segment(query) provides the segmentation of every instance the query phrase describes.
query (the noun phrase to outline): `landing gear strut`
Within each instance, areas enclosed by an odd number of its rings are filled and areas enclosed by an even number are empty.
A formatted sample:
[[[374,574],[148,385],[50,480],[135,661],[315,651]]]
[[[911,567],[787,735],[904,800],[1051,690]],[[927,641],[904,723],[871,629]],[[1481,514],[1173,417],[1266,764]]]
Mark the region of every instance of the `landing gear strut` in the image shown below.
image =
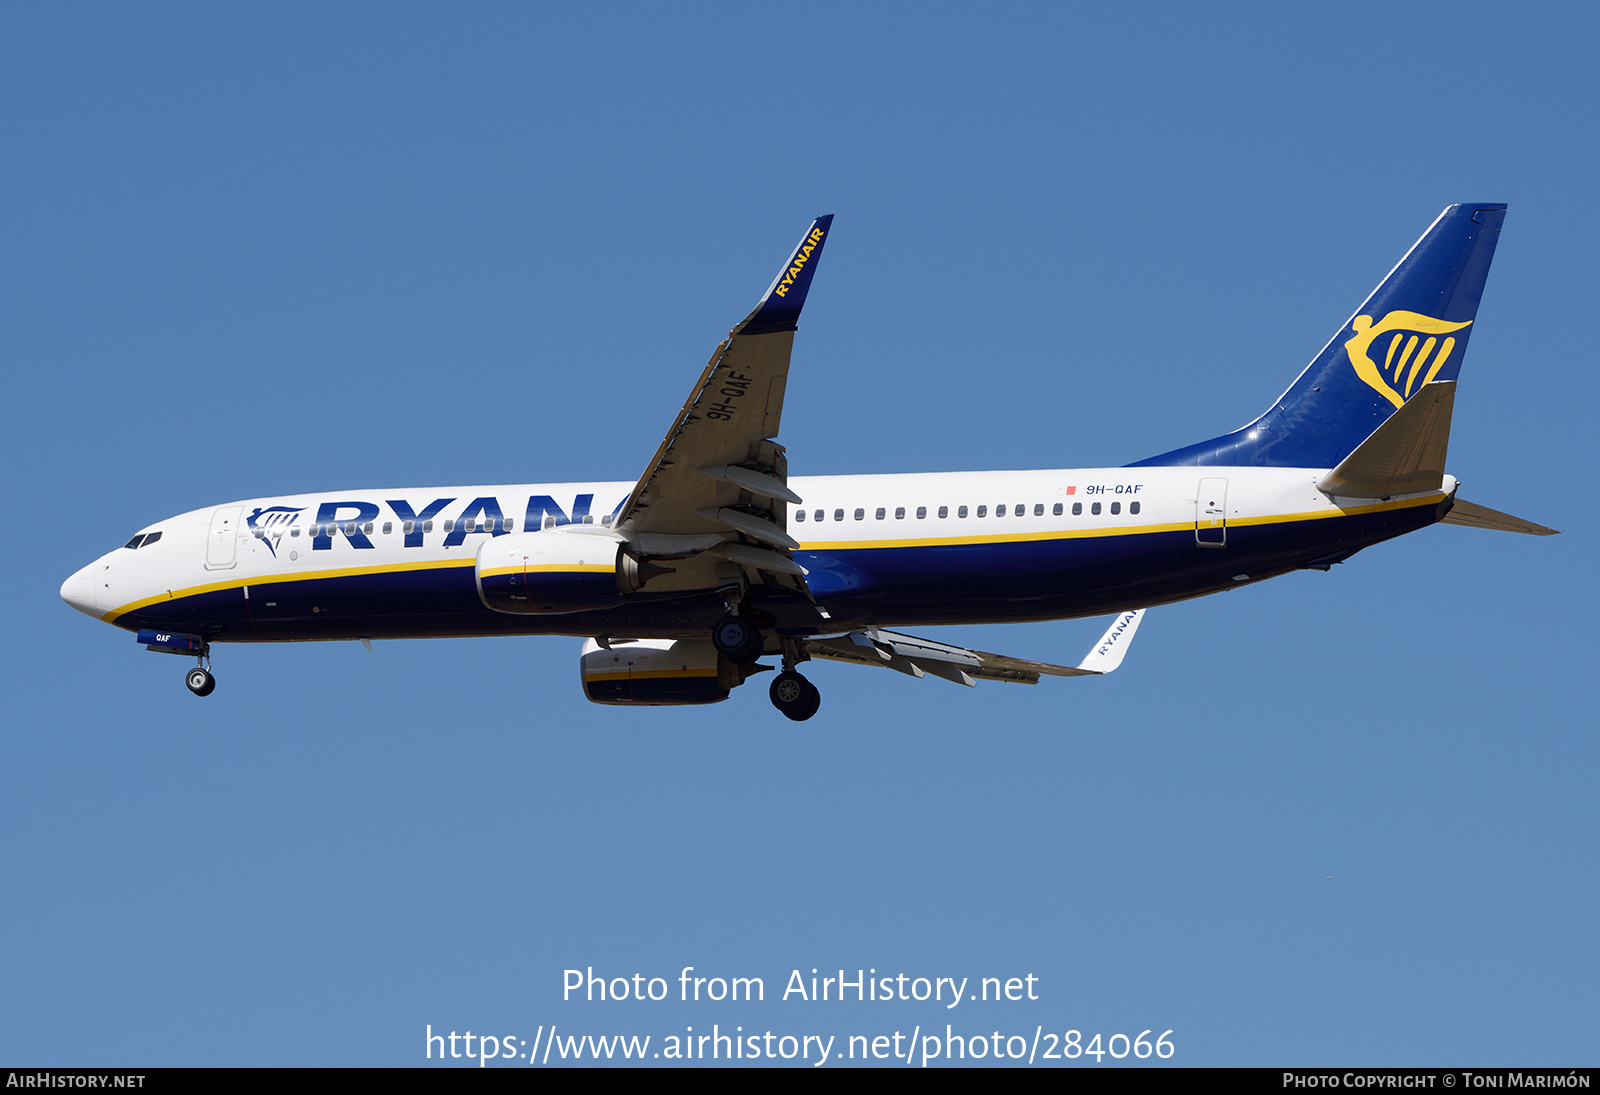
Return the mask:
[[[198,665],[186,673],[186,685],[195,695],[203,697],[211,694],[215,687],[215,678],[205,666]]]
[[[730,613],[722,618],[712,629],[712,643],[717,650],[735,664],[748,665],[760,657],[764,644],[761,632],[748,617]]]
[[[773,680],[769,690],[769,695],[774,706],[789,719],[796,721],[804,721],[812,717],[820,707],[820,692],[808,679],[791,669],[786,669]]]

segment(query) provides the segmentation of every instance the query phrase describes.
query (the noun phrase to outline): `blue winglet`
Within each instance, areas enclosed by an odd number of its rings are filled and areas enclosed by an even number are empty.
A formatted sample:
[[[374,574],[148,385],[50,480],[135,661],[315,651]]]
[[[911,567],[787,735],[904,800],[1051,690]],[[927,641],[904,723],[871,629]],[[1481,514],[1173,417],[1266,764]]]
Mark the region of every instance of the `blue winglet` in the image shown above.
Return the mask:
[[[817,218],[809,228],[755,310],[737,330],[737,334],[752,335],[794,330],[811,284],[814,272],[834,216],[829,214]]]

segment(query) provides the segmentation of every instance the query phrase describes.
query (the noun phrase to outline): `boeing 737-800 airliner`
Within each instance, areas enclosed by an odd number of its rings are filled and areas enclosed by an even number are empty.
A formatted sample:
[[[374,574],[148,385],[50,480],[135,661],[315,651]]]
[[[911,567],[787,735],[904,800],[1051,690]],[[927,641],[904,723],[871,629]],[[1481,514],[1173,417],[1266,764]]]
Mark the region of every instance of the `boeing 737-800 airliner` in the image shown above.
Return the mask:
[[[818,657],[965,683],[1107,673],[1119,664],[1145,609],[1308,568],[1324,570],[1373,544],[1440,522],[1537,534],[1553,531],[1459,499],[1445,461],[1456,383],[1506,209],[1498,203],[1449,206],[1278,400],[1261,417],[1233,432],[1119,468],[791,478],[779,431],[794,332],[833,219],[816,219],[755,309],[719,345],[638,481],[339,491],[229,502],[159,521],[66,580],[60,594],[72,607],[134,633],[149,650],[195,657],[186,682],[198,696],[211,693],[210,652],[214,642],[354,640],[539,633],[582,637],[581,676],[589,700],[629,706],[719,702],[776,656],[783,666],[770,684],[771,701],[791,720],[812,717],[821,697],[797,667]],[[1110,613],[1114,622],[1080,665],[1072,668],[965,649],[892,631],[890,627],[1062,619]]]

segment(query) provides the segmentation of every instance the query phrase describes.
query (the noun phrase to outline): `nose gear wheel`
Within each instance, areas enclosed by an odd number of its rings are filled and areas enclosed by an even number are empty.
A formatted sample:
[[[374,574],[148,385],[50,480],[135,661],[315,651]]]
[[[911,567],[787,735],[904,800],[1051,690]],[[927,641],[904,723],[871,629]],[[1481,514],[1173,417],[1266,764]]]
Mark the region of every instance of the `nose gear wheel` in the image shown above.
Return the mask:
[[[206,668],[198,666],[188,671],[186,675],[186,685],[195,695],[204,697],[212,693],[215,687],[215,678]]]

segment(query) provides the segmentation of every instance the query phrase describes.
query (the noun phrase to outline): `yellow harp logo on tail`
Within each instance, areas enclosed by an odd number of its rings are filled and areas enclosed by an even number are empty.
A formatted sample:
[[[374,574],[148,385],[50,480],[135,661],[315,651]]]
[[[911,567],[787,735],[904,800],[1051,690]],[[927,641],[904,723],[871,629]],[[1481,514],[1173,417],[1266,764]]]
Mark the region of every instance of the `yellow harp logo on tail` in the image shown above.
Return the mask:
[[[1410,311],[1396,310],[1388,313],[1376,324],[1370,315],[1357,315],[1352,324],[1355,336],[1343,344],[1360,379],[1388,399],[1398,409],[1420,385],[1431,382],[1448,359],[1456,344],[1456,338],[1446,337],[1441,341],[1437,336],[1463,329],[1473,321],[1451,323]],[[1383,360],[1381,366],[1370,356],[1375,342]]]

